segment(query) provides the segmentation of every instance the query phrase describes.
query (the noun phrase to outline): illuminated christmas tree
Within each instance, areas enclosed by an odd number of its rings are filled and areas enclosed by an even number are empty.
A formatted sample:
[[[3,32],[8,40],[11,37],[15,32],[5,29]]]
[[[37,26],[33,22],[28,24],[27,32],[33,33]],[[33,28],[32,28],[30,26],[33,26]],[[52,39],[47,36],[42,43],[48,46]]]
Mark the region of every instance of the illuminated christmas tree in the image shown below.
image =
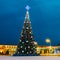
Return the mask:
[[[36,48],[34,42],[34,37],[33,36],[31,24],[29,16],[29,8],[31,7],[27,6],[26,9],[27,9],[26,14],[26,15],[23,28],[21,34],[18,44],[16,54],[19,56],[32,56],[37,55],[36,52]]]

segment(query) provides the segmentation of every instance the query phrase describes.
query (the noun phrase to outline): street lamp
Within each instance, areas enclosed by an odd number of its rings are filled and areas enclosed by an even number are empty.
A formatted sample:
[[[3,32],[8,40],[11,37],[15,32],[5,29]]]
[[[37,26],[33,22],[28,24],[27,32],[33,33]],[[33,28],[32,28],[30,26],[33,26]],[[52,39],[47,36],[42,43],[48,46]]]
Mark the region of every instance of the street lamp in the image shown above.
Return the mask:
[[[46,40],[46,43],[50,43],[50,49],[51,47],[51,41],[48,37]]]

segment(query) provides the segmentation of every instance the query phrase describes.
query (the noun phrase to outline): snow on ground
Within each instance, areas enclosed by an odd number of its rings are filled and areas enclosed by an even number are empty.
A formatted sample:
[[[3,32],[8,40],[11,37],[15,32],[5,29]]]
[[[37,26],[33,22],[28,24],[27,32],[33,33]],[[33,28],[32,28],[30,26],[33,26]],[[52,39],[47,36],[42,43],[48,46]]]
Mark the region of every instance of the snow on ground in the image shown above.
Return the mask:
[[[60,57],[58,56],[31,56],[25,57],[27,56],[21,57],[22,56],[17,57],[13,57],[5,56],[0,56],[0,60],[60,60]]]

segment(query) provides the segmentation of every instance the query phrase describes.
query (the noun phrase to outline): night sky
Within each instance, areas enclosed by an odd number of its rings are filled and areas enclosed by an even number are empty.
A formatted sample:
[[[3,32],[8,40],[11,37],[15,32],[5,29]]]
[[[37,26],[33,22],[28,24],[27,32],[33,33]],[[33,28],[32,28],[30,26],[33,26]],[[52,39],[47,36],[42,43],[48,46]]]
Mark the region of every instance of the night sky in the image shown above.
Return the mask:
[[[35,41],[37,41],[39,45],[49,45],[49,44],[45,42],[46,37],[47,38],[50,38],[52,43],[52,45],[56,45],[60,44],[60,0],[0,0],[0,44],[17,44],[19,40],[20,34],[22,30],[23,24],[25,18],[26,8],[25,10],[26,5],[29,5],[30,7],[30,11],[29,9],[31,23],[34,36]]]

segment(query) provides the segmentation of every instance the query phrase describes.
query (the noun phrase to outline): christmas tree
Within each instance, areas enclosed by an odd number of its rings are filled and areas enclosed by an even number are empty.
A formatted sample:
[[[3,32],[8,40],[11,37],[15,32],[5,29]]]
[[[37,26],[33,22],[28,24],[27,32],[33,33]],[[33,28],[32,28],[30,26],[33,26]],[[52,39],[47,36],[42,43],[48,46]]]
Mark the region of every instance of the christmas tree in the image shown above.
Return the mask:
[[[33,56],[37,55],[36,52],[36,47],[34,43],[34,37],[33,36],[31,24],[29,16],[29,6],[27,6],[26,9],[27,9],[25,19],[23,28],[21,34],[18,44],[17,48],[16,55],[21,56]]]

